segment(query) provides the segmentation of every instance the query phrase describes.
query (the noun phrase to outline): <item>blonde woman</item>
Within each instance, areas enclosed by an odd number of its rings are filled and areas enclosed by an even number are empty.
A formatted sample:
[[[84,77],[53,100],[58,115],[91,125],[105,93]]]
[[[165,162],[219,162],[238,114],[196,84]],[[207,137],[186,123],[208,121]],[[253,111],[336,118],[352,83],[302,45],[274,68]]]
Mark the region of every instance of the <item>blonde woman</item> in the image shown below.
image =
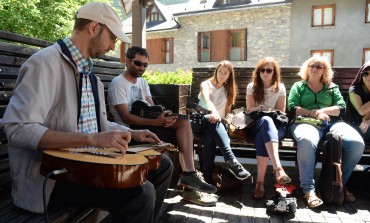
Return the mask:
[[[326,121],[330,127],[325,130],[319,129],[309,124],[302,123],[290,125],[289,130],[297,142],[297,157],[299,169],[300,186],[303,188],[304,196],[310,208],[314,208],[319,206],[324,202],[315,195],[315,184],[314,175],[316,152],[317,145],[320,140],[328,131],[332,132],[337,131],[342,135],[342,151],[343,163],[342,167],[343,179],[343,185],[346,184],[352,172],[362,155],[364,148],[364,143],[360,134],[352,127],[341,120],[340,116],[345,114],[346,103],[343,99],[338,86],[332,82],[333,74],[330,63],[323,57],[311,57],[302,64],[299,74],[302,80],[294,84],[291,89],[288,100],[288,109],[292,114],[310,117]],[[346,190],[346,201],[355,201],[353,195]]]

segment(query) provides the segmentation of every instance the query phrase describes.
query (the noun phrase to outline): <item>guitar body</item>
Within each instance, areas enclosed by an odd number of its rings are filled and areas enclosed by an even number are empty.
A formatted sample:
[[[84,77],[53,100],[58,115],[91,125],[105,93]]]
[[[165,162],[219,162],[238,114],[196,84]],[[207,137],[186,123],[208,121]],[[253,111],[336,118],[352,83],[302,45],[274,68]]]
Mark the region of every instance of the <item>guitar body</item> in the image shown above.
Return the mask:
[[[44,150],[43,152],[40,169],[40,173],[44,176],[53,171],[59,169],[66,168],[67,173],[51,177],[53,179],[66,182],[70,182],[86,186],[90,186],[104,188],[128,188],[143,185],[146,181],[149,168],[149,162],[147,158],[141,154],[115,154],[115,158],[77,152],[79,149],[69,149],[51,150]]]
[[[135,101],[132,105],[130,113],[145,118],[149,118],[154,119],[158,117],[165,109],[163,106],[159,105],[150,105],[147,101],[143,100],[137,100],[139,101]]]
[[[143,118],[147,118],[154,119],[158,117],[162,112],[166,110],[163,106],[159,105],[150,105],[147,101],[143,100],[138,100],[133,103],[131,109],[130,113],[139,116]],[[172,116],[176,116],[180,119],[189,120],[191,120],[198,123],[203,119],[204,114],[200,114],[196,113],[192,114],[178,114],[172,113],[171,115],[167,114],[164,116],[168,117]]]

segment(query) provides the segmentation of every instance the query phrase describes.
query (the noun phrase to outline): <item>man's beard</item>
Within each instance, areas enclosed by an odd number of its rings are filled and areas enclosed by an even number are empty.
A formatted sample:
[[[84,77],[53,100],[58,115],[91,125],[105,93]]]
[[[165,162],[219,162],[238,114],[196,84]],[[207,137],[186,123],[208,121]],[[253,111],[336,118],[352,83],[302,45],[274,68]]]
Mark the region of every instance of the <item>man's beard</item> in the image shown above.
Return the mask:
[[[138,78],[142,76],[141,72],[133,67],[132,67],[129,69],[130,73],[129,71],[130,76],[132,76],[134,78]]]
[[[91,45],[90,52],[90,56],[93,58],[97,58],[105,54],[107,52],[102,51],[100,47],[99,47],[101,44],[101,31],[98,35],[92,39],[91,38],[90,47]]]

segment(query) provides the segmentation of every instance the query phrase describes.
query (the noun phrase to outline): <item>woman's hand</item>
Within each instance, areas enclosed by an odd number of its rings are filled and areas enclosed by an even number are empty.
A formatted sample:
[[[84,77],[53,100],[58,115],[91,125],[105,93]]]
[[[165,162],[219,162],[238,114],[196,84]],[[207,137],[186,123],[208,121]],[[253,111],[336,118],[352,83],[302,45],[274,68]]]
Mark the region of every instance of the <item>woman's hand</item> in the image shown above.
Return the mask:
[[[211,123],[215,123],[216,122],[221,121],[221,118],[219,114],[210,114],[209,118],[209,122]]]
[[[326,123],[330,122],[330,116],[324,113],[319,113],[314,117],[317,119],[322,120],[328,122]]]
[[[364,122],[362,122],[359,127],[362,133],[365,134],[367,131],[369,127],[369,124],[368,124]]]

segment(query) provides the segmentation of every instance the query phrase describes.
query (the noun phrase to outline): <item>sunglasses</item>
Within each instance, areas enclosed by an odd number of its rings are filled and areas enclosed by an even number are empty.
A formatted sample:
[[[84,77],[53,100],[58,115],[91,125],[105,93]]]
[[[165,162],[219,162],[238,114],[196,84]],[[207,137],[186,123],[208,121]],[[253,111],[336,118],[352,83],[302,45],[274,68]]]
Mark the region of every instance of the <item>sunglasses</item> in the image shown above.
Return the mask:
[[[260,74],[261,73],[267,72],[265,73],[270,74],[275,70],[273,70],[269,68],[265,69],[266,68],[261,68],[260,70]]]
[[[324,69],[324,67],[319,65],[309,65],[311,66],[307,66],[312,69],[315,68],[319,70]]]
[[[146,67],[145,68],[149,66],[149,64],[147,63],[143,63],[139,61],[131,59],[129,59],[133,62],[134,62],[135,65],[139,67],[142,66]]]

